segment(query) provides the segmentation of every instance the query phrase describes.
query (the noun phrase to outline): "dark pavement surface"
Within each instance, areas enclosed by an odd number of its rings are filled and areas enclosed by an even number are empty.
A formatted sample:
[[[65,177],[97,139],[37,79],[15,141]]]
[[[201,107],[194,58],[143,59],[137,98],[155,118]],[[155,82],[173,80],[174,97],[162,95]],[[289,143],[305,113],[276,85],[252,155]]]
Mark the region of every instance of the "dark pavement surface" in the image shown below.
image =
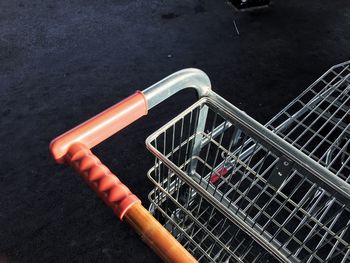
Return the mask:
[[[200,1],[194,0],[172,1],[79,0],[67,1],[26,1],[4,0],[0,2],[0,154],[1,162],[0,187],[0,262],[158,262],[157,258],[127,226],[116,219],[112,211],[100,201],[69,167],[55,165],[48,152],[48,145],[51,139],[78,124],[139,89],[143,89],[177,70],[188,67],[199,67],[210,76],[214,90],[264,124],[269,119],[332,65],[350,59],[350,5],[348,0],[327,1],[315,0],[309,1],[275,0],[271,9],[253,13],[236,13],[223,1]],[[192,92],[183,92],[150,113],[149,117],[143,119],[97,147],[94,151],[148,206],[147,195],[151,188],[145,172],[152,166],[152,157],[145,148],[144,141],[147,136],[196,99]],[[240,33],[238,37],[233,24],[235,18]]]

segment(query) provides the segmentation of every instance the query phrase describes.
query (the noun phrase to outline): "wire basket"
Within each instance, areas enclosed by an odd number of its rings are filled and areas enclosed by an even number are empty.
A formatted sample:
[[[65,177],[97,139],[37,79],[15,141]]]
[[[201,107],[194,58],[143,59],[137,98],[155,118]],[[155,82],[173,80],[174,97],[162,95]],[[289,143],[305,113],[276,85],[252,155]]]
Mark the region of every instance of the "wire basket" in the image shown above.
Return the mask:
[[[349,204],[350,188],[347,182],[349,175],[348,152],[349,98],[349,63],[343,63],[331,69],[266,125],[272,132],[214,93],[200,100],[150,136],[146,142],[147,147],[156,157],[154,166],[147,175],[156,186],[149,196],[151,203],[150,210],[161,223],[175,236],[177,240],[201,262],[350,262],[350,209]]]

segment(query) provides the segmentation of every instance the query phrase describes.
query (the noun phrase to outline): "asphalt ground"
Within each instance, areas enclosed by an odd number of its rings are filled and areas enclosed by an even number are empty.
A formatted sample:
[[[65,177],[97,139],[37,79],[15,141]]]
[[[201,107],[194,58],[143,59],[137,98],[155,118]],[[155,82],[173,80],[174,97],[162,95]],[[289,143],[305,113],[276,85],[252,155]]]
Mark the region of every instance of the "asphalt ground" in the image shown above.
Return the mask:
[[[158,262],[158,258],[125,224],[118,221],[111,210],[102,203],[70,168],[54,164],[48,150],[50,140],[136,91],[141,90],[179,69],[194,67],[202,69],[209,75],[215,91],[262,123],[268,120],[331,66],[349,59],[350,33],[350,3],[346,0],[329,1],[313,0],[303,1],[275,0],[269,9],[246,13],[237,13],[224,1],[194,0],[172,1],[114,1],[110,0],[30,1],[2,0],[0,4],[0,167],[0,261],[7,262]],[[144,147],[144,138],[196,100],[194,92],[185,91],[150,112],[149,116],[137,122],[93,150],[148,206],[147,194],[152,188],[145,174],[154,160]],[[239,32],[234,28],[234,19]]]

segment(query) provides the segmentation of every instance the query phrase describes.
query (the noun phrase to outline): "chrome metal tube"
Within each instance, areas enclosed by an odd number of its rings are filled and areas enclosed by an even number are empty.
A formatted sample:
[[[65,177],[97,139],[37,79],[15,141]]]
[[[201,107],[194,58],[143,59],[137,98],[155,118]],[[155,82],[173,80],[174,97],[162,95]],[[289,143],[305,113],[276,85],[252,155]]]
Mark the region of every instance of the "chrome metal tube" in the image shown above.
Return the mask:
[[[148,109],[152,108],[173,95],[178,92],[186,88],[194,88],[196,91],[199,98],[203,97],[209,94],[211,90],[211,84],[208,76],[202,71],[198,69],[192,68],[181,70],[167,77],[151,86],[143,91],[143,93],[147,101],[147,105]]]

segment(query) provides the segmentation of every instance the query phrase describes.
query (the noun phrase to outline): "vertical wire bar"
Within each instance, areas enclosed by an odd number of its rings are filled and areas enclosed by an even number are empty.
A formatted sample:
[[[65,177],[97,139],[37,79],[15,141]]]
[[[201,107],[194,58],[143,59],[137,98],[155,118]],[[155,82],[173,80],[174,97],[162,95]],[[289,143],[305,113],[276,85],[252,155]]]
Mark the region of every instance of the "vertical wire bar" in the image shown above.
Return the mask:
[[[193,111],[190,112],[189,124],[187,137],[186,144],[185,158],[185,162],[188,158],[188,155],[189,151],[188,153],[189,147],[189,143],[191,135],[191,128],[193,115]],[[186,167],[183,168],[186,169]]]
[[[208,115],[209,108],[207,105],[203,104],[198,108],[198,112],[195,130],[194,132],[195,136],[193,140],[191,156],[192,158],[189,167],[189,174],[194,174],[196,170],[198,160],[197,159],[193,159],[193,157],[199,155],[201,150],[201,144],[203,136],[204,130],[205,129]]]
[[[179,140],[178,146],[179,144],[178,155],[177,165],[179,168],[180,164],[180,160],[182,148],[181,146],[183,138],[184,121],[184,117],[182,117],[181,120],[181,126]],[[179,200],[179,197],[181,185],[181,179],[177,176],[176,175],[175,188],[177,189],[176,196],[176,200]]]
[[[211,144],[211,140],[214,128],[215,128],[216,121],[217,117],[217,113],[215,113],[213,122],[210,135],[209,136],[209,142],[207,148],[203,165],[202,170],[200,176],[200,184],[202,181],[204,176],[205,170],[206,165],[208,160]],[[206,188],[207,191],[209,185],[209,183]]]
[[[248,177],[249,173],[250,175],[251,173],[252,172],[248,171],[247,167],[250,167],[250,164],[252,160],[255,153],[256,149],[258,145],[259,144],[255,143],[253,149],[253,150],[247,162],[244,166],[243,175],[242,173],[242,178]],[[239,200],[238,202],[234,202],[237,204],[237,208],[236,213],[236,215],[241,208],[238,204]],[[242,205],[245,197],[245,194],[241,199],[241,203]],[[243,180],[241,180],[240,184],[237,188],[238,190]],[[237,190],[234,194],[234,197],[237,193]],[[230,202],[234,199],[233,196]]]
[[[209,176],[213,175],[214,169],[217,165],[216,164],[218,156],[220,149],[220,148],[221,147],[217,146],[217,151],[216,149],[215,157],[213,163],[212,168],[209,174],[211,175]],[[221,134],[219,140],[219,144],[221,146],[223,138],[225,132],[221,132],[223,133]],[[219,184],[216,184],[213,195],[215,195],[216,192]],[[224,124],[224,128],[226,126],[227,122],[227,120],[225,120]],[[210,182],[210,176],[208,179],[208,185]]]
[[[346,263],[346,261],[348,261],[350,253],[350,249],[348,249],[341,262],[342,263]]]
[[[242,155],[242,150],[244,149],[244,145],[247,141],[248,137],[245,134],[242,140],[242,145],[240,146],[238,154],[235,156],[231,171],[228,177],[228,182],[231,182],[232,180],[233,175],[234,175],[237,168],[238,161],[240,157],[241,153]],[[220,200],[221,202],[225,195],[227,197],[230,192],[234,190],[234,187],[231,187],[230,191],[228,191],[229,183],[226,183],[225,188],[224,192],[223,190],[224,195],[222,195],[221,200]],[[228,209],[230,206],[230,204],[228,204]],[[229,153],[226,154],[229,156]]]

